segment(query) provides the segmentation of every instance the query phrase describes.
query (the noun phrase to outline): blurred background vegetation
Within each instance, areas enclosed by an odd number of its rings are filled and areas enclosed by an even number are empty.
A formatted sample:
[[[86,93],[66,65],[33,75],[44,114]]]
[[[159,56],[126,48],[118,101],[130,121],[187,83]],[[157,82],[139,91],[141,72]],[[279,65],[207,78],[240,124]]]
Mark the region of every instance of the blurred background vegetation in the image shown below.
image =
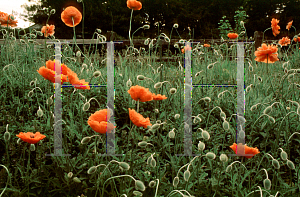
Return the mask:
[[[227,21],[231,26],[233,32],[238,31],[235,18],[239,13],[245,16],[244,21],[248,37],[253,37],[255,31],[263,31],[271,26],[271,19],[275,18],[280,20],[281,33],[276,39],[289,35],[286,26],[289,21],[293,20],[293,26],[300,27],[300,4],[299,0],[141,0],[143,7],[141,10],[133,12],[133,18],[132,27],[133,31],[145,24],[150,24],[150,30],[140,30],[135,34],[135,38],[155,38],[158,34],[158,26],[160,32],[169,36],[174,23],[179,23],[178,33],[184,38],[190,38],[189,33],[193,39],[220,39],[221,29],[221,25],[220,20]],[[117,33],[116,40],[128,39],[129,22],[131,10],[126,6],[126,0],[83,0],[85,10],[84,25],[85,39],[91,39],[94,31],[98,28],[101,29],[104,35],[108,31],[113,31]],[[69,38],[73,37],[73,29],[65,25],[60,18],[60,13],[68,6],[76,6],[82,13],[83,4],[76,1],[64,0],[40,0],[42,5],[24,6],[28,13],[25,15],[29,21],[39,24],[45,25],[48,17],[42,9],[45,8],[55,9],[57,14],[51,15],[48,24],[55,24],[55,37],[59,39]],[[82,30],[82,22],[76,28],[76,34],[80,37]],[[267,31],[264,38],[275,39],[271,31]],[[173,32],[172,38],[179,38],[176,32]],[[294,35],[294,29],[291,29],[292,34]]]

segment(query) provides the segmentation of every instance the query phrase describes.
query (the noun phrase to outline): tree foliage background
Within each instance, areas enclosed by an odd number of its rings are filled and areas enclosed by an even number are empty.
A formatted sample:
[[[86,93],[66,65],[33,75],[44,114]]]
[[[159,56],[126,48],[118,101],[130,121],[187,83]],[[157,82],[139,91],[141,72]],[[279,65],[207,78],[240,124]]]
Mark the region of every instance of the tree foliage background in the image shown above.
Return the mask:
[[[160,32],[169,36],[174,23],[178,23],[179,27],[177,30],[182,38],[208,39],[212,38],[219,39],[219,23],[224,15],[226,18],[233,28],[235,27],[234,14],[242,6],[248,16],[245,22],[248,37],[253,36],[255,31],[263,31],[271,26],[271,19],[275,18],[280,20],[280,33],[275,39],[289,35],[286,29],[286,24],[293,19],[293,26],[300,28],[300,4],[299,0],[141,0],[143,7],[141,10],[133,12],[132,30],[133,31],[145,24],[150,24],[150,30],[141,30],[136,33],[135,36],[154,38],[158,33],[158,26]],[[84,17],[84,26],[85,38],[91,38],[97,28],[101,29],[104,34],[108,31],[113,31],[117,33],[117,39],[128,39],[129,22],[131,11],[126,4],[126,0],[83,0],[85,12]],[[26,16],[30,21],[39,24],[45,25],[48,17],[41,9],[50,7],[56,10],[56,14],[52,14],[47,24],[55,24],[55,37],[61,39],[73,37],[73,29],[65,25],[60,19],[60,15],[64,8],[68,6],[76,6],[83,14],[83,4],[74,0],[40,0],[41,5],[25,6],[28,12]],[[81,36],[82,28],[82,21],[76,28],[76,34]],[[274,39],[271,31],[267,31],[265,35],[266,38]],[[179,38],[177,33],[173,28],[172,38]],[[290,37],[295,34],[292,28],[289,33]]]

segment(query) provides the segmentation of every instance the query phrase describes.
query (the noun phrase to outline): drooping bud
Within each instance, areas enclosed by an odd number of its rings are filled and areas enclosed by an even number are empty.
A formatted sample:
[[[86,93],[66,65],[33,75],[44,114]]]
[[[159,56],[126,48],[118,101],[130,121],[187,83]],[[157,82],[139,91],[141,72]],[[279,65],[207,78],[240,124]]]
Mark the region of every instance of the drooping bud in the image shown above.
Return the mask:
[[[176,176],[173,181],[173,186],[176,188],[179,183],[179,178],[180,177]]]
[[[178,91],[174,88],[171,88],[170,90],[170,94],[174,94]]]
[[[214,153],[210,152],[209,151],[206,155],[206,158],[212,160],[216,158],[216,155]]]
[[[91,138],[92,137],[85,137],[81,140],[81,144],[86,144],[90,142]]]
[[[204,140],[209,140],[210,139],[210,135],[207,131],[203,130],[201,134],[202,136],[202,138],[206,139]]]
[[[124,162],[119,162],[119,166],[123,168],[125,170],[129,170],[130,169],[130,165],[128,163]]]
[[[38,117],[42,117],[43,116],[43,112],[40,108],[40,105],[39,108],[37,112]]]
[[[145,79],[146,78],[142,75],[138,75],[137,78],[137,80],[141,81]]]
[[[94,77],[97,77],[101,76],[101,72],[99,71],[95,71],[93,74]]]
[[[228,161],[228,158],[226,154],[221,154],[220,156],[220,160],[225,163],[226,162]]]
[[[132,85],[132,83],[130,79],[126,82],[126,86],[129,87],[133,86]]]
[[[198,145],[198,149],[199,151],[203,151],[205,148],[205,144],[203,142],[199,141]]]
[[[156,182],[152,180],[151,182],[150,180],[149,186],[150,188],[154,188],[156,186]]]
[[[139,146],[143,148],[145,148],[147,146],[147,142],[146,141],[142,141],[138,143],[138,147]]]
[[[155,84],[154,87],[155,89],[156,87],[156,89],[161,87],[163,85],[161,84],[163,83],[159,82]]]
[[[273,165],[275,169],[280,169],[280,162],[279,164],[278,160],[274,159],[272,161],[272,165]]]
[[[264,111],[263,113],[266,114],[270,113],[272,110],[272,106],[268,106]]]
[[[230,126],[228,122],[226,121],[224,121],[223,124],[223,129],[226,131],[228,131]]]
[[[73,181],[77,183],[81,183],[81,181],[78,177],[74,177],[73,180]]]
[[[271,180],[269,179],[265,179],[263,182],[264,187],[266,190],[270,190],[271,186]]]
[[[145,191],[145,186],[143,182],[139,180],[136,180],[135,183],[135,187],[136,189],[141,191]]]
[[[96,166],[92,166],[92,168],[91,166],[87,172],[88,174],[92,174],[96,172],[97,171],[97,167]]]
[[[294,170],[295,168],[295,166],[293,162],[287,159],[287,165],[290,169]]]
[[[288,156],[286,152],[284,151],[282,151],[280,155],[282,160],[287,160]]]
[[[189,178],[191,173],[189,172],[191,171],[187,170],[184,172],[184,180],[187,181],[188,181]]]
[[[175,114],[174,118],[175,116],[175,119],[179,119],[180,118],[180,114]]]
[[[170,139],[171,137],[171,139],[175,138],[175,133],[173,128],[169,133],[168,135]]]
[[[35,144],[30,144],[30,151],[35,151]]]
[[[228,165],[226,169],[226,172],[230,172],[232,170],[232,166],[230,165]]]
[[[90,103],[88,102],[86,102],[83,106],[83,111],[88,111],[90,107]]]

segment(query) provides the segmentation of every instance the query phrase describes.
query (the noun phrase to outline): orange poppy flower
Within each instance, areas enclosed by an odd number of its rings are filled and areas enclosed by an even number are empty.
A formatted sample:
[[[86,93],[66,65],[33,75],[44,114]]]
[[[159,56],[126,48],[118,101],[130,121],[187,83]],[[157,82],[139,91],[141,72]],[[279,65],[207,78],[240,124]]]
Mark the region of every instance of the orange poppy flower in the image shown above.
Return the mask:
[[[247,158],[251,158],[255,155],[261,152],[257,149],[257,147],[254,148],[250,147],[246,146],[248,145],[244,145],[245,147],[245,154],[253,154],[253,156],[244,156]],[[232,149],[237,155],[237,144],[235,143],[229,147]]]
[[[129,113],[130,119],[133,123],[134,124],[139,127],[142,127],[147,128],[147,126],[152,126],[148,117],[145,119],[142,115],[138,113],[133,109],[127,108],[129,109]]]
[[[298,37],[296,38],[292,39],[296,42],[300,42],[300,37]]]
[[[164,95],[160,95],[162,94],[155,95],[153,92],[153,100],[163,100],[168,98]]]
[[[183,46],[185,47],[180,50],[182,51],[180,52],[185,53],[186,50],[190,50],[193,49],[189,46]]]
[[[132,86],[127,92],[132,96],[130,97],[136,101],[145,102],[153,100],[153,95],[149,90],[148,88],[145,88],[141,86],[135,85],[137,86]]]
[[[52,70],[43,66],[44,67],[40,67],[39,70],[37,70],[40,75],[41,75],[46,79],[52,82],[53,83],[55,83],[55,71]],[[61,78],[61,82],[64,83],[62,82],[66,82],[68,81],[66,75],[63,75],[62,73]],[[59,77],[61,76],[59,75],[58,75]]]
[[[80,80],[79,79],[77,76],[77,74],[70,69],[68,69],[68,73],[67,75],[70,83],[77,89],[86,89],[90,90],[89,84],[87,81],[86,83],[84,79]]]
[[[113,123],[106,122],[110,119],[110,115],[111,114],[107,113],[107,109],[103,109],[103,110],[98,111],[93,114],[89,117],[88,122],[89,126],[96,132],[101,134],[105,134],[106,132],[111,133],[111,131],[117,127],[112,124]]]
[[[255,51],[255,57],[256,55],[255,61],[267,63],[273,63],[279,60],[277,57],[279,55],[276,53],[278,50],[277,46],[271,45],[267,45],[263,43],[262,46],[257,49],[257,51]]]
[[[208,44],[205,44],[202,46],[206,47],[210,47],[212,45]]]
[[[283,46],[286,46],[290,44],[290,39],[287,37],[283,37],[278,43]]]
[[[40,134],[40,132],[36,132],[35,134],[31,132],[28,132],[26,133],[21,132],[17,135],[16,136],[20,138],[24,141],[31,144],[35,144],[46,137],[45,135]]]
[[[76,26],[80,23],[82,19],[82,15],[80,11],[76,8],[74,6],[70,6],[66,8],[61,14],[61,18],[64,23],[68,26],[71,27]],[[73,24],[72,17],[74,21],[74,26]]]
[[[142,3],[138,1],[134,0],[127,0],[127,7],[130,9],[137,10],[141,10],[142,6]]]
[[[44,33],[44,37],[52,36],[55,32],[54,33],[55,26],[54,25],[50,25],[50,27],[47,23],[47,25],[42,27],[41,32]]]
[[[55,69],[55,59],[54,61],[50,60],[49,59],[46,63],[46,67],[54,71]],[[63,75],[67,75],[68,71],[69,70],[70,70],[65,64],[61,64],[61,72]]]
[[[6,13],[0,11],[0,22],[1,26],[5,27],[9,26],[12,27],[16,27],[18,22],[19,21],[14,20],[14,16],[13,15],[9,15]]]
[[[236,33],[228,33],[227,36],[231,39],[236,39],[238,36],[238,34]]]
[[[290,30],[290,29],[292,25],[293,21],[294,20],[290,21],[286,27],[286,29]]]
[[[275,36],[277,36],[280,32],[279,33],[280,26],[278,24],[279,22],[280,21],[274,18],[272,18],[271,25],[274,37]]]

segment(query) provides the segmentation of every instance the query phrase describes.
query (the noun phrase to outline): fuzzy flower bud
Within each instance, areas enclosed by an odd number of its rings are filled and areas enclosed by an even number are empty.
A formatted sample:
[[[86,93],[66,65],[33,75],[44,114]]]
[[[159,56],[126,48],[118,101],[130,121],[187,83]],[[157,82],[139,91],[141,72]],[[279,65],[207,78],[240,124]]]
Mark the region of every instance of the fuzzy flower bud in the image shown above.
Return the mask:
[[[177,119],[181,118],[180,117],[180,114],[175,114],[174,118]]]
[[[35,151],[35,144],[30,144],[30,151]]]
[[[186,170],[184,173],[184,180],[187,181],[188,181],[189,178],[191,174],[189,170]]]
[[[154,188],[156,186],[156,182],[152,180],[151,182],[150,180],[149,186],[150,188]]]
[[[161,87],[163,85],[161,84],[163,83],[159,82],[155,84],[154,87],[155,89],[156,87],[156,89]]]
[[[81,144],[86,144],[90,142],[91,138],[92,137],[85,137],[81,140]]]
[[[137,80],[141,81],[145,79],[146,78],[142,75],[138,75],[137,78]]]
[[[176,28],[176,30],[179,26],[176,22],[173,26],[173,28]]]
[[[212,160],[216,158],[216,155],[214,153],[210,152],[209,151],[206,155],[206,158]]]
[[[87,172],[88,174],[92,174],[96,172],[97,171],[97,167],[95,166],[93,166],[90,168],[89,169]]]
[[[132,85],[132,83],[130,79],[126,82],[126,86],[129,87],[133,86]]]
[[[198,149],[199,151],[203,151],[205,148],[205,144],[203,142],[199,141],[198,145]]]
[[[173,186],[176,188],[179,183],[179,178],[180,177],[176,176],[173,181]]]
[[[93,74],[94,77],[97,77],[101,76],[101,72],[99,71],[95,71]]]
[[[42,117],[43,116],[43,112],[40,108],[40,105],[39,108],[37,112],[38,117]]]
[[[173,128],[169,133],[168,135],[170,139],[171,137],[171,139],[175,138],[175,133]]]
[[[271,180],[269,179],[265,179],[263,182],[264,187],[266,190],[270,190],[271,186]]]
[[[176,88],[171,88],[170,90],[170,94],[175,94],[177,92]]]
[[[201,134],[202,136],[202,138],[206,139],[204,140],[209,140],[210,139],[210,135],[207,131],[203,130]]]
[[[130,165],[128,163],[124,162],[120,162],[119,165],[121,167],[125,170],[129,170],[130,169]]]
[[[229,127],[229,123],[225,120],[223,123],[223,129],[226,131],[228,131],[230,126]]]
[[[293,162],[287,159],[287,165],[290,169],[294,170],[295,168],[295,166]]]
[[[224,163],[228,161],[228,158],[226,154],[221,154],[220,157],[220,161],[224,162]]]
[[[135,187],[136,189],[141,191],[145,191],[145,186],[143,182],[139,180],[136,180],[135,183]]]

